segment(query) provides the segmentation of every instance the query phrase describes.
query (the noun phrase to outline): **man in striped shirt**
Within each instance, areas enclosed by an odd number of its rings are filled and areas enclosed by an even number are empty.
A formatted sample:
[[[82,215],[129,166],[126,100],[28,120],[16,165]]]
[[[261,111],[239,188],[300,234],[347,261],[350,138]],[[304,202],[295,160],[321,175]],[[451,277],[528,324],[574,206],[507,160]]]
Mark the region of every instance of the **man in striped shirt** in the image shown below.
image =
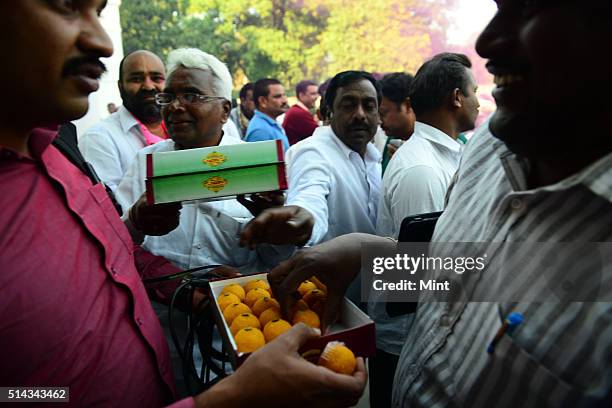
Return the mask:
[[[460,242],[480,242],[494,251],[494,243],[512,243],[517,250],[493,254],[513,271],[513,279],[502,290],[513,295],[492,302],[440,301],[422,292],[413,326],[404,344],[394,382],[393,405],[427,407],[467,406],[471,407],[612,406],[612,279],[610,251],[600,251],[594,258],[580,257],[579,249],[587,243],[609,243],[612,239],[612,139],[610,135],[612,64],[607,60],[592,64],[587,63],[599,50],[612,48],[612,4],[606,0],[596,0],[586,3],[571,0],[560,2],[497,0],[499,11],[479,38],[476,50],[489,61],[486,68],[495,76],[497,110],[488,123],[478,130],[468,145],[454,185],[450,189],[446,210],[436,226],[433,242],[457,242],[453,254],[469,246]],[[314,274],[329,285],[329,304],[335,304],[350,278],[359,271],[362,242],[384,243],[386,239],[353,233],[296,255],[271,273],[274,281],[288,270],[296,271],[283,280],[283,292],[290,292],[301,278]],[[532,281],[542,273],[540,246],[536,243],[564,243],[565,253],[549,253],[577,261],[557,270],[555,277],[564,290],[584,284],[599,286],[599,302],[569,302],[541,291]],[[465,281],[475,295],[486,293],[494,284],[495,271],[484,270],[482,274],[464,274]],[[486,349],[511,311],[522,313],[525,321],[510,334],[503,335],[490,354]],[[559,118],[571,100],[572,114]],[[323,317],[326,324],[332,320],[333,309]],[[443,244],[432,244],[432,252]]]

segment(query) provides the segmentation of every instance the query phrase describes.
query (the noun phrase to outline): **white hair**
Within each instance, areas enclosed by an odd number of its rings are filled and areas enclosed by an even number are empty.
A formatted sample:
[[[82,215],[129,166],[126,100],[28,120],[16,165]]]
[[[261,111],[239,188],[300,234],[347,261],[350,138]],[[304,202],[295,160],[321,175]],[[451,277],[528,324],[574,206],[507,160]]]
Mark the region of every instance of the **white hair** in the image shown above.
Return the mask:
[[[194,48],[179,48],[170,52],[167,59],[166,69],[168,78],[174,71],[180,68],[190,68],[199,69],[210,72],[213,78],[213,82],[212,86],[215,94],[210,96],[219,96],[231,101],[232,87],[232,78],[226,65],[214,56],[198,49]]]

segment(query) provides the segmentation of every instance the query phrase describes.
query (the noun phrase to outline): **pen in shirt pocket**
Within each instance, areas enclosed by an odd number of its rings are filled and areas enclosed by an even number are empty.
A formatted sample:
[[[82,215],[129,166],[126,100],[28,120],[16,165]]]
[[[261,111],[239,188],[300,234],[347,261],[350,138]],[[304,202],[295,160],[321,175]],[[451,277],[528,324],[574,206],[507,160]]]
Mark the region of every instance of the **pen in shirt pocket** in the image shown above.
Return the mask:
[[[496,345],[501,339],[505,334],[509,334],[519,325],[524,322],[524,317],[521,313],[517,312],[511,312],[505,320],[493,339],[487,348],[487,353],[492,354],[494,351]]]

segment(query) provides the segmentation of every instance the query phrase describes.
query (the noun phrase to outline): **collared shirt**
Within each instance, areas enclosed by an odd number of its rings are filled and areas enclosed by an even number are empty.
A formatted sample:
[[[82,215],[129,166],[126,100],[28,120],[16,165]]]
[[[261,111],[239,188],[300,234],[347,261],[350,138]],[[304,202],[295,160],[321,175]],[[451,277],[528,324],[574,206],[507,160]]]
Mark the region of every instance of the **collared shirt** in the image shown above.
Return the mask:
[[[440,130],[424,123],[416,122],[413,135],[397,151],[390,161],[383,178],[383,184],[377,221],[377,235],[397,238],[402,221],[407,216],[443,210],[446,191],[459,165],[462,151],[462,145]],[[376,323],[377,347],[389,353],[399,355],[403,346],[404,339],[413,319],[413,314],[391,317],[387,314],[384,299],[384,292],[372,290],[368,308],[368,314]]]
[[[302,140],[312,135],[314,131],[318,126],[318,125],[313,116],[303,103],[299,102],[294,105],[286,112],[283,123],[283,127],[287,135],[290,145],[293,145]]]
[[[377,223],[377,234],[383,236],[398,237],[402,220],[407,216],[443,210],[446,191],[459,165],[462,151],[462,145],[443,132],[436,128],[420,122],[416,122],[413,135],[400,147],[390,161],[383,178],[383,185]]]
[[[289,256],[294,248],[259,245],[255,251],[239,246],[239,236],[247,222],[252,218],[251,213],[235,199],[213,201],[194,201],[184,202],[181,210],[179,226],[168,234],[163,236],[146,236],[142,246],[150,252],[164,257],[181,268],[185,269],[214,264],[228,265],[239,269],[244,273],[258,272],[273,266]],[[175,150],[175,143],[170,139],[145,148],[138,152],[131,167],[127,172],[116,192],[117,200],[125,212],[136,202],[145,190],[146,166],[146,156],[150,153]],[[224,135],[219,145],[229,145],[243,143],[240,139]]]
[[[284,131],[280,124],[275,120],[271,118],[267,115],[257,110],[256,109],[254,115],[249,123],[245,140],[248,142],[264,141],[269,140],[282,140],[284,150],[287,151],[289,147],[289,143]]]
[[[315,217],[315,223],[309,244],[313,245],[347,233],[355,232],[374,233],[381,182],[381,174],[380,155],[375,146],[368,142],[364,158],[344,144],[334,133],[330,126],[324,126],[316,129],[313,135],[291,147],[286,155],[289,186],[286,205],[297,205],[309,211]]]
[[[88,129],[79,140],[79,147],[85,159],[93,166],[101,180],[114,191],[129,167],[136,153],[146,145],[145,137],[142,133],[137,119],[122,105],[117,111]]]
[[[57,131],[35,130],[30,136],[29,145],[32,158],[21,156],[8,149],[0,148],[0,185],[4,194],[0,195],[1,214],[0,233],[0,362],[0,384],[18,386],[70,386],[70,404],[74,406],[145,406],[158,407],[172,401],[174,384],[167,343],[135,266],[131,237],[119,217],[104,187],[100,184],[93,186],[88,177],[75,167],[51,144]],[[194,406],[193,398],[180,401],[176,406]]]
[[[421,298],[412,327],[406,339],[394,380],[393,405],[399,407],[497,406],[510,407],[577,406],[600,406],[612,388],[611,303],[562,302],[547,297],[545,302],[494,303],[490,302],[432,302],[431,293]],[[430,253],[435,250],[436,242],[452,242],[457,254],[471,242],[527,242],[519,251],[507,251],[496,254],[504,265],[521,265],[514,269],[517,279],[504,289],[515,293],[541,271],[541,264],[529,261],[535,258],[540,247],[529,242],[611,242],[612,235],[612,153],[606,156],[574,175],[552,185],[529,189],[527,183],[529,164],[515,155],[500,141],[492,137],[485,122],[468,144],[455,184],[451,187],[448,204],[436,227]],[[504,335],[491,355],[485,350],[510,311],[522,312],[526,320],[510,334]],[[484,270],[482,274],[464,274],[463,278],[472,291],[486,293],[491,285]],[[606,297],[610,296],[610,263],[603,266]]]

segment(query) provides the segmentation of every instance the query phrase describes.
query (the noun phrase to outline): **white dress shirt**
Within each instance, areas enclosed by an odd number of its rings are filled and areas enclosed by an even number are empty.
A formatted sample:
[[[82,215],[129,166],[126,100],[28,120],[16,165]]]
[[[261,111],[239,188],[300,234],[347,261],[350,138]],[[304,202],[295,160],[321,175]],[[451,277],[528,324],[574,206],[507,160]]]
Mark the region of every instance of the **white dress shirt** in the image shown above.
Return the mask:
[[[235,199],[213,201],[191,201],[183,203],[178,227],[165,236],[146,236],[142,246],[154,254],[163,256],[179,267],[184,269],[213,264],[220,264],[235,267],[245,274],[262,271],[275,265],[289,256],[294,248],[260,245],[253,251],[239,246],[239,236],[246,223],[252,218],[250,212]],[[116,197],[125,212],[136,202],[145,190],[146,164],[146,155],[149,153],[175,150],[174,140],[166,140],[142,149],[138,152],[133,163],[116,190]],[[219,145],[227,145],[243,143],[239,138],[224,136]]]
[[[459,165],[463,145],[436,128],[417,121],[413,135],[397,151],[390,161],[383,178],[383,185],[377,223],[377,235],[397,238],[402,221],[406,216],[443,210],[446,191]],[[391,317],[387,314],[384,299],[384,292],[371,291],[367,312],[376,323],[377,347],[389,353],[399,355],[407,332],[412,322],[413,315],[406,315]]]
[[[286,205],[296,205],[306,209],[315,217],[315,223],[309,244],[313,245],[347,233],[355,232],[374,233],[381,182],[381,155],[373,144],[368,143],[364,159],[344,144],[334,133],[330,126],[323,126],[316,129],[312,136],[292,146],[287,152],[285,158],[287,163],[289,187]]]
[[[446,191],[459,165],[462,151],[462,144],[436,128],[420,122],[416,122],[413,135],[397,151],[390,161],[383,177],[383,184],[377,224],[377,234],[383,236],[398,237],[402,220],[407,216],[443,210]]]
[[[122,105],[118,111],[89,128],[78,141],[79,148],[86,161],[92,165],[100,178],[111,190],[115,191],[123,176],[130,166],[135,154],[146,145],[145,138],[141,131],[136,118]]]

